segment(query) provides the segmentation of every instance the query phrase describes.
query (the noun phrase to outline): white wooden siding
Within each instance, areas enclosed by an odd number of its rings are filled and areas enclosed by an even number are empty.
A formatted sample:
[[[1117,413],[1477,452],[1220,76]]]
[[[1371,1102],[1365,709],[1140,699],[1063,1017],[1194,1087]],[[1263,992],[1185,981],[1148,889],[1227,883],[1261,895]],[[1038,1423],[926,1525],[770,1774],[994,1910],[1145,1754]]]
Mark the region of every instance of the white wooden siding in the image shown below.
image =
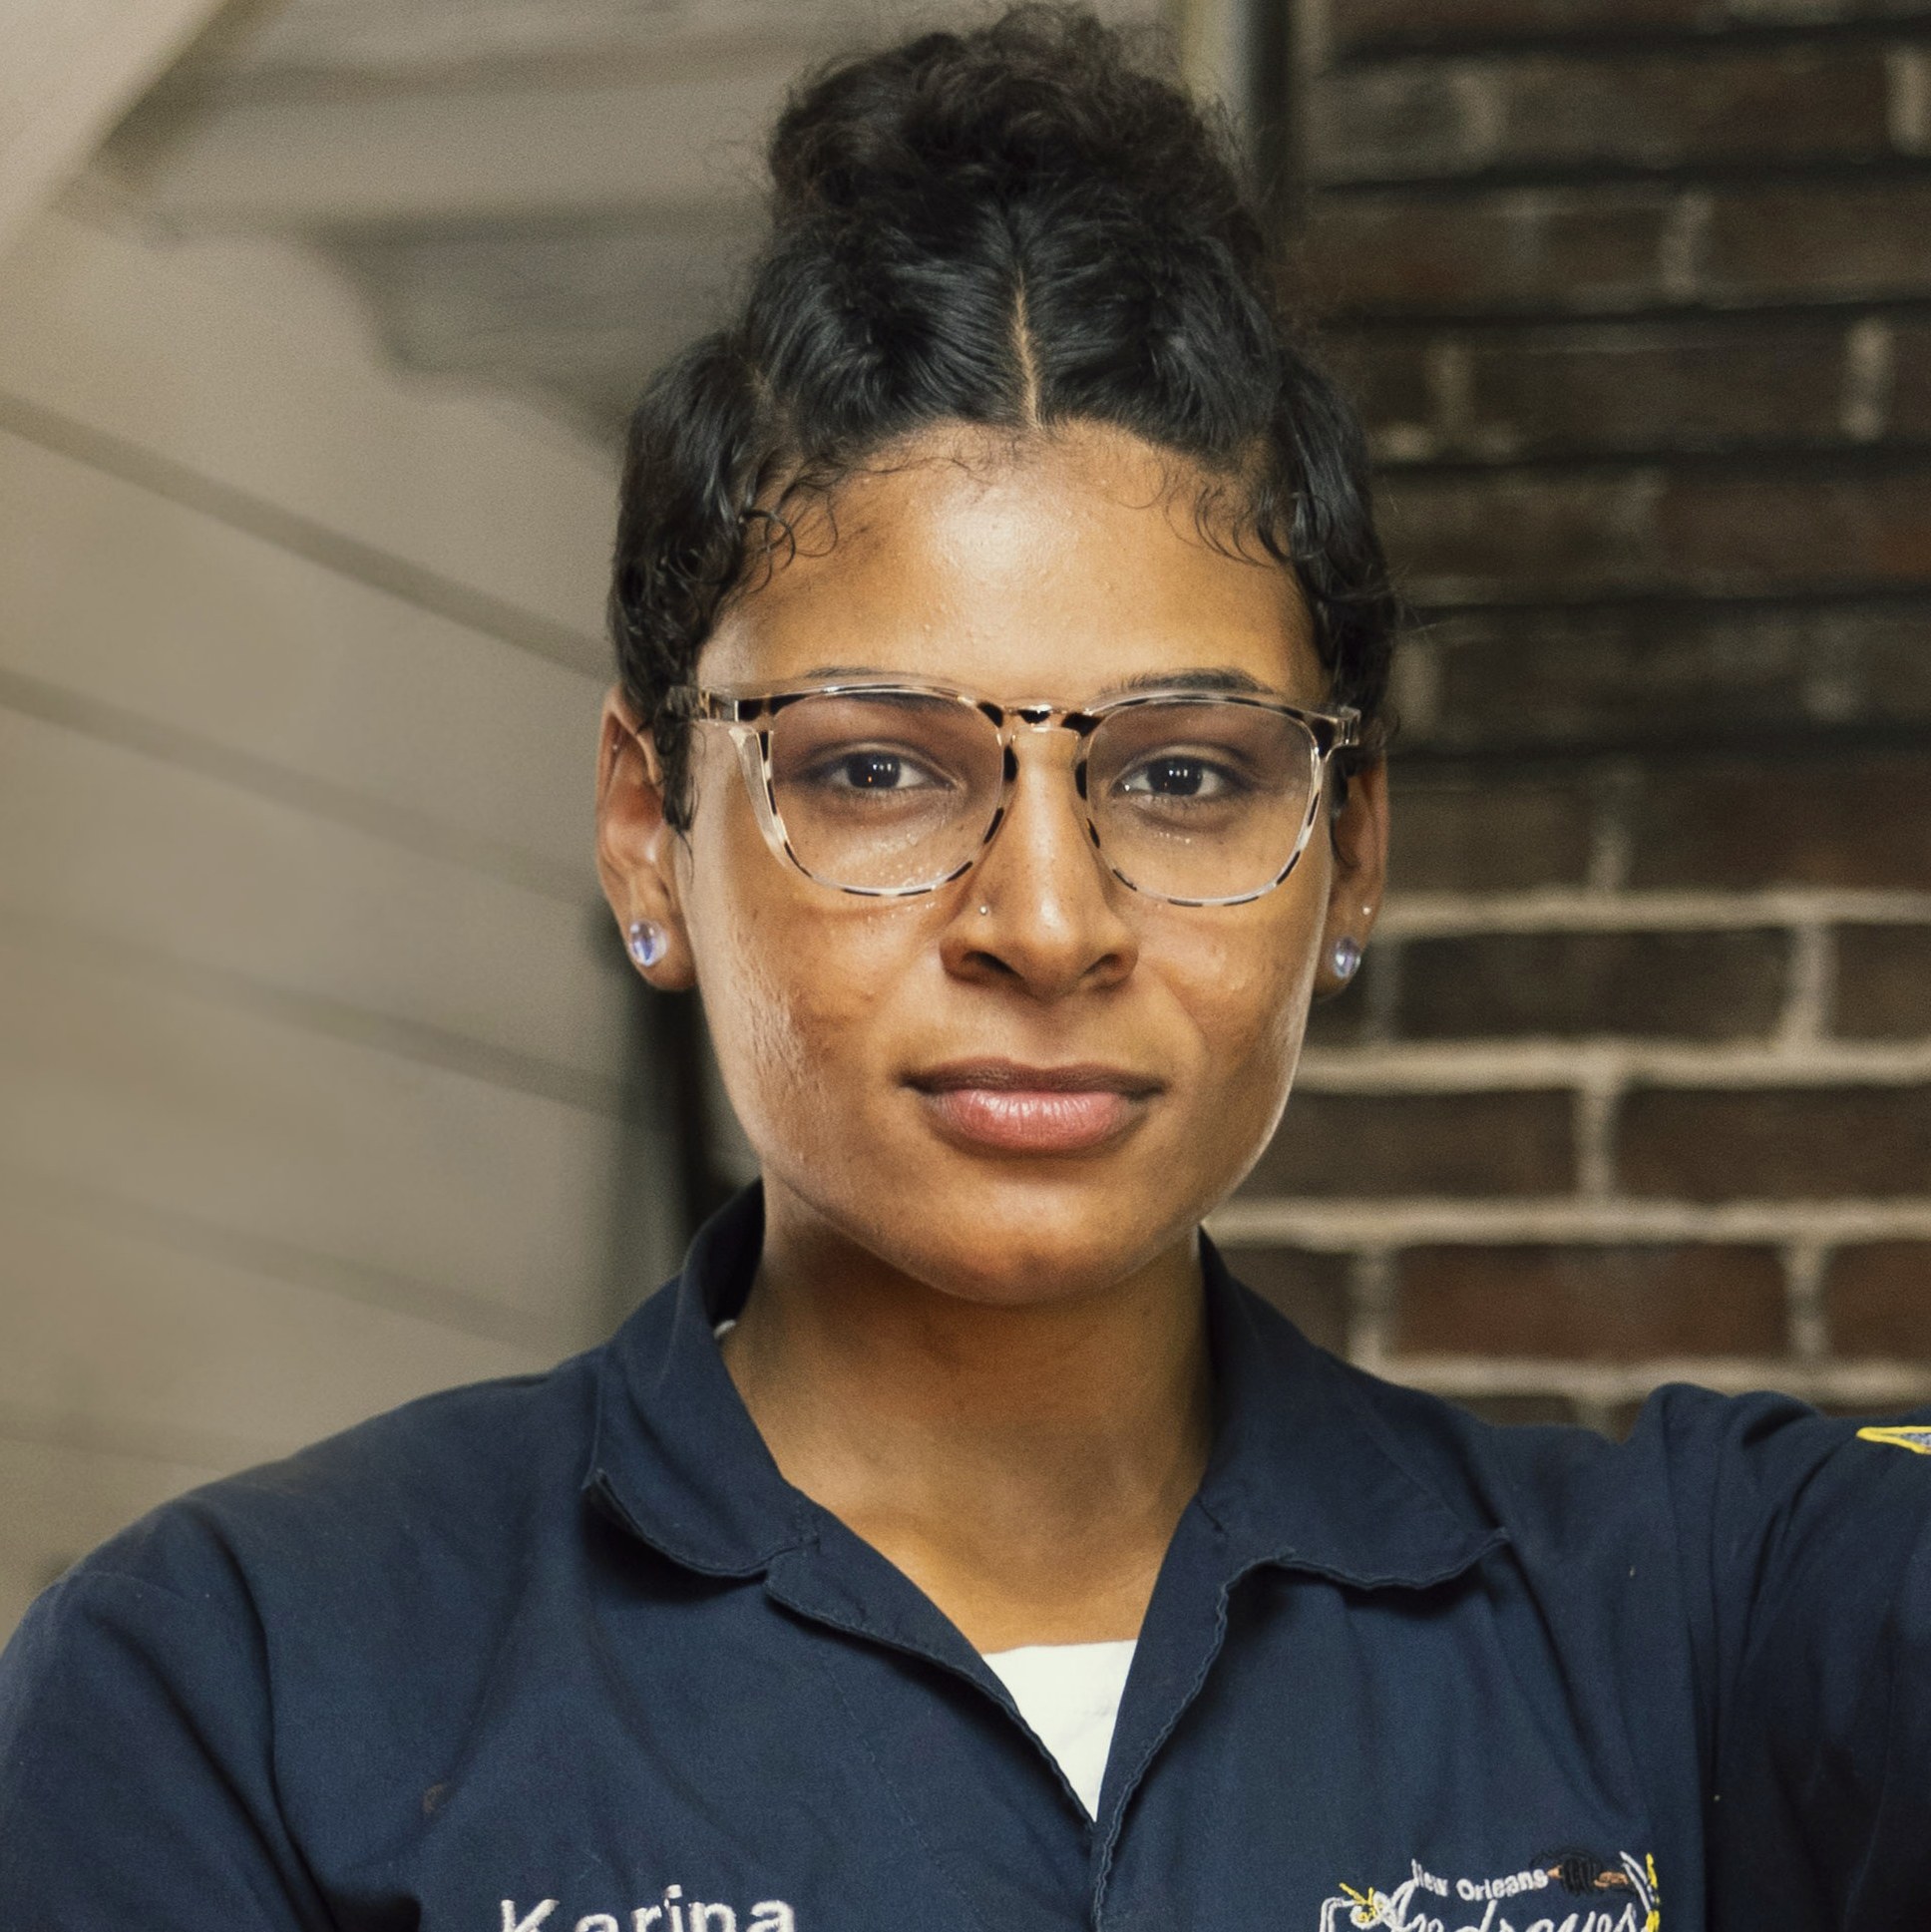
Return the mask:
[[[0,1634],[57,1568],[180,1487],[292,1447],[437,1385],[538,1369],[593,1339],[675,1259],[662,1151],[674,1123],[642,1128],[629,990],[589,865],[593,743],[604,658],[596,630],[613,498],[607,457],[542,415],[393,372],[355,299],[319,260],[274,241],[170,242],[75,208],[42,217],[0,263]]]

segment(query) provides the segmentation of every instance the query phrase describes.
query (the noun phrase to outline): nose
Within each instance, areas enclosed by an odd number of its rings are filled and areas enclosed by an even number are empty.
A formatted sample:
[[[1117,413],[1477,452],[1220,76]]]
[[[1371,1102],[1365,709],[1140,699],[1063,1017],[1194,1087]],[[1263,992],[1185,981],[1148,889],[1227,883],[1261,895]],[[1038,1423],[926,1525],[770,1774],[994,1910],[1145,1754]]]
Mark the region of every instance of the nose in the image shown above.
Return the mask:
[[[1138,952],[1137,934],[1125,911],[1129,890],[1110,874],[1093,843],[1071,778],[1077,748],[1070,732],[1055,729],[1021,734],[1014,746],[1018,769],[1006,813],[977,863],[961,883],[959,908],[943,942],[948,968],[961,977],[1012,984],[1042,1002],[1117,984],[1132,971]]]

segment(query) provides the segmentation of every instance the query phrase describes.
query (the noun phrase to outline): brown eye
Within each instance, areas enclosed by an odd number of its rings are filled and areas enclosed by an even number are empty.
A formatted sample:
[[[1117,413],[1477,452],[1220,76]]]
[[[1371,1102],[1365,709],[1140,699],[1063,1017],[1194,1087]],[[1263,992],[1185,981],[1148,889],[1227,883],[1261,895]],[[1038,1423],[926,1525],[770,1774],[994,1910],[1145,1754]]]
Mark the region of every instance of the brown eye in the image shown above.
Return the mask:
[[[1241,789],[1239,778],[1224,766],[1204,758],[1180,753],[1170,753],[1146,760],[1121,776],[1116,789],[1123,794],[1166,799],[1223,798]]]
[[[862,749],[845,752],[821,762],[816,769],[804,775],[805,782],[830,790],[877,794],[922,789],[938,782],[933,773],[919,761],[899,752],[883,749]]]

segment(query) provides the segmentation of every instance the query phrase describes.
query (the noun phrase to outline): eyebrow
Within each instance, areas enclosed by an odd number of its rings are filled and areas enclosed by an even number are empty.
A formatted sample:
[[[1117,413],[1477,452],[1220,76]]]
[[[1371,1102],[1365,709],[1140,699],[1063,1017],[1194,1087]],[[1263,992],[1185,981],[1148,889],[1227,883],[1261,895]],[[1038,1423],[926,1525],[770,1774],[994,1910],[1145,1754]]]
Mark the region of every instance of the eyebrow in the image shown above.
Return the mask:
[[[1190,689],[1272,695],[1270,687],[1247,671],[1233,667],[1214,667],[1175,672],[1147,672],[1106,687],[1103,695],[1121,694],[1142,689]]]
[[[1230,666],[1148,671],[1108,685],[1095,694],[1095,700],[1147,689],[1217,691],[1270,696],[1276,695],[1272,687],[1245,670]],[[822,665],[806,673],[803,681],[847,679],[887,679],[911,675],[905,671],[858,665]]]

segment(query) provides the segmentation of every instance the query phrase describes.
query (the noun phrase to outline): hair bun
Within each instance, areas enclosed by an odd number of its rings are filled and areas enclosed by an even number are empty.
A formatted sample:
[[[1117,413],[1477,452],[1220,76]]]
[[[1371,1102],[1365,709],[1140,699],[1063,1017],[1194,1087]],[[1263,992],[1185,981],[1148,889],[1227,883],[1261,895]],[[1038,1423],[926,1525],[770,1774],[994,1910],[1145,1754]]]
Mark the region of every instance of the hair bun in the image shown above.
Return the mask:
[[[880,54],[823,71],[796,91],[774,130],[769,156],[779,227],[826,216],[885,214],[952,201],[1010,200],[1099,185],[1181,224],[1222,233],[1250,226],[1229,144],[1215,141],[1194,109],[1122,33],[1072,5],[1021,4],[976,33],[934,32]]]

